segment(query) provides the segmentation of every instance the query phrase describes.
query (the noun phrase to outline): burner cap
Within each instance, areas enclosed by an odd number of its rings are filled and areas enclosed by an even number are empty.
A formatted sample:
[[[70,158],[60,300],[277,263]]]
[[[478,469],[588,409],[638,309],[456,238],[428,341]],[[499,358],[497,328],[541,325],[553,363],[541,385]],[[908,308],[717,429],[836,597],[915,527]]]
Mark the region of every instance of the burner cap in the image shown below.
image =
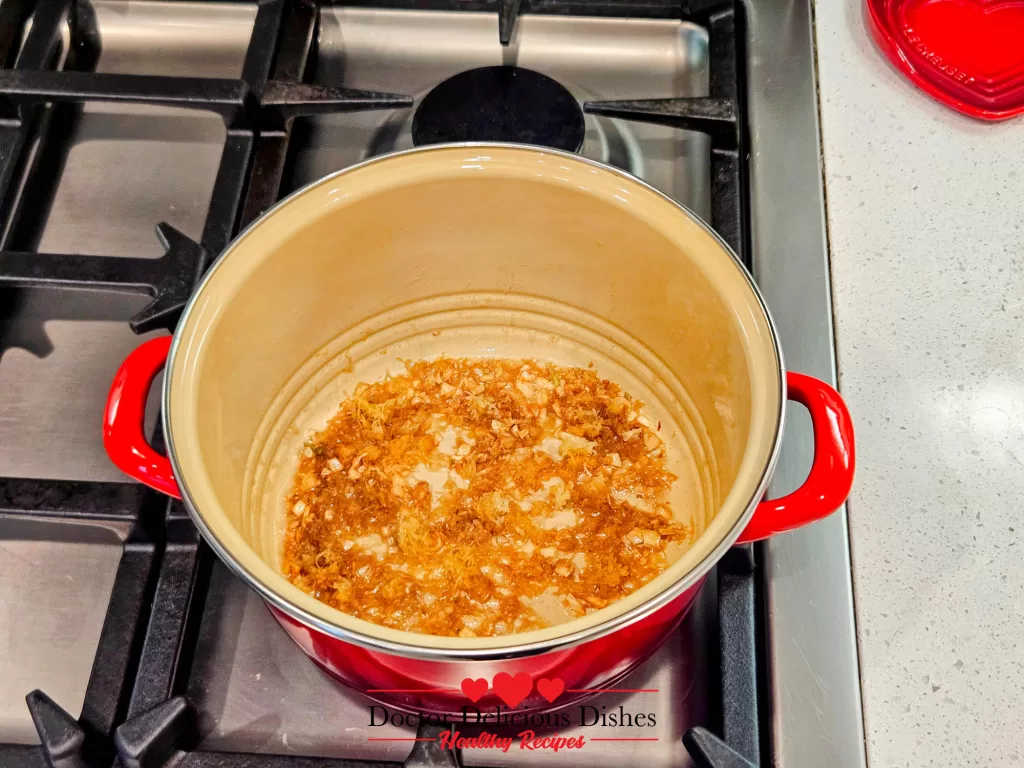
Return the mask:
[[[551,78],[529,69],[507,66],[495,66],[468,70],[443,81],[429,92],[415,112],[412,127],[413,142],[418,146],[447,142],[492,141],[534,144],[574,152],[581,147],[584,136],[584,117],[581,107],[567,89]]]

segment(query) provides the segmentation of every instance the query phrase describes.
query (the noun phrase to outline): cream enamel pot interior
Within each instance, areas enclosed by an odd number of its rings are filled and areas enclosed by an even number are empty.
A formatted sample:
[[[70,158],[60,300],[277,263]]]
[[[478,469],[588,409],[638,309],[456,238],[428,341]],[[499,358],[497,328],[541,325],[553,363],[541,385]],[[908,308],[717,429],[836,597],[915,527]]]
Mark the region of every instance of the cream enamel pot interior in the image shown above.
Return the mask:
[[[217,261],[192,299],[173,337],[144,343],[119,370],[106,408],[105,443],[112,460],[127,473],[166,493],[182,496],[196,524],[219,556],[265,598],[280,623],[315,661],[346,683],[388,704],[407,709],[455,711],[467,701],[458,689],[462,678],[521,672],[562,678],[572,691],[605,687],[648,657],[681,619],[711,566],[737,540],[752,540],[821,518],[843,504],[852,480],[854,458],[850,417],[837,393],[821,381],[786,373],[770,317],[748,274],[725,244],[688,210],[631,176],[566,153],[512,145],[450,145],[381,157],[324,178],[284,200],[241,234]],[[401,359],[442,356],[530,357],[595,368],[646,402],[650,417],[659,419],[677,481],[672,509],[699,531],[690,549],[653,582],[603,610],[545,630],[494,638],[448,638],[396,631],[345,615],[297,589],[280,574],[278,563],[286,492],[303,442],[357,383],[402,368]],[[809,407],[815,432],[815,458],[806,484],[785,499],[760,503],[780,446],[787,395]],[[167,358],[162,411],[170,460],[157,454],[144,440],[142,421],[146,392]],[[528,710],[550,707],[534,690],[521,705]],[[490,690],[477,706],[497,702]]]

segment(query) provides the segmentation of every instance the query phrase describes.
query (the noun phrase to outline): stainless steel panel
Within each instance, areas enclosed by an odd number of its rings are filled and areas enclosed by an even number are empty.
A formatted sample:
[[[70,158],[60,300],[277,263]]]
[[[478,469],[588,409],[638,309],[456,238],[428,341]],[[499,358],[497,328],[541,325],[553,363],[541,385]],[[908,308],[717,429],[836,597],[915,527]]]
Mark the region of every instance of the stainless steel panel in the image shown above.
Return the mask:
[[[147,298],[86,291],[31,290],[13,295],[15,315],[0,326],[0,476],[51,479],[92,480],[126,480],[105,455],[102,445],[102,416],[106,397],[119,363],[142,341],[127,328],[128,317],[146,304]],[[157,399],[151,396],[148,412],[150,427],[156,422]]]
[[[755,276],[777,323],[788,368],[836,382],[828,254],[825,225],[812,25],[808,0],[748,0],[749,41],[748,90],[750,109],[753,259]],[[846,514],[845,510],[807,528],[774,538],[762,546],[765,565],[774,765],[784,768],[859,768],[866,764]],[[807,475],[813,443],[805,411],[791,405],[788,412],[784,448],[770,493],[777,496],[797,486]]]
[[[102,412],[109,385],[120,361],[142,340],[130,332],[126,320],[147,301],[144,297],[84,291],[0,291],[0,472],[0,476],[89,480],[125,480],[104,455],[101,439]],[[65,162],[40,243],[40,251],[157,257],[161,253],[152,228],[163,219],[197,237],[201,232],[225,133],[219,118],[183,111],[89,104],[73,126]],[[38,686],[75,717],[81,709],[122,548],[116,531],[48,523],[31,527],[24,520],[0,519],[0,742],[37,742],[23,696]],[[139,71],[152,74],[238,75],[255,6],[104,1],[95,6],[103,50],[98,67],[101,71]]]
[[[64,523],[32,522],[0,515],[0,743],[39,743],[25,700],[25,694],[39,687],[76,718],[80,713],[122,548],[118,534],[103,527],[80,527]]]
[[[118,481],[127,479],[106,459],[101,440],[102,411],[109,385],[120,362],[142,340],[128,329],[126,320],[146,302],[145,298],[96,292],[25,291],[18,294],[0,293],[0,301],[14,304],[0,331],[0,476]],[[39,242],[39,251],[151,257],[163,254],[153,230],[158,221],[167,221],[193,237],[200,236],[226,133],[221,118],[192,111],[127,105],[87,104],[72,128],[62,174]],[[239,76],[255,12],[255,4],[120,2],[105,0],[94,4],[102,49],[98,71],[182,75]]]
[[[155,224],[163,219],[195,239],[201,234],[226,134],[222,119],[213,114],[183,109],[114,104],[90,103],[84,106],[71,138],[65,164],[39,247],[41,252],[66,252],[124,256],[158,256],[163,254],[154,233]],[[100,0],[93,5],[102,51],[95,70],[100,72],[182,76],[239,77],[255,15],[255,4],[135,2]]]
[[[256,3],[190,2],[161,2],[153,0],[92,0],[88,3],[94,11],[103,52],[96,70],[107,72],[129,72],[137,74],[211,77],[241,77],[243,61],[256,13]]]
[[[581,18],[526,15],[519,20],[516,38],[508,48],[499,45],[496,14],[393,11],[345,8],[323,10],[316,81],[327,84],[399,92],[415,97],[417,104],[435,84],[467,68],[511,63],[536,70],[557,79],[581,100],[699,95],[707,94],[708,64],[707,35],[701,27],[677,21]],[[588,116],[582,154],[627,169],[706,216],[709,209],[709,145],[707,137],[666,127]],[[386,114],[372,112],[325,117],[302,123],[295,136],[308,144],[297,155],[293,187],[374,155],[411,147],[411,108]]]
[[[404,761],[412,742],[368,742],[367,738],[412,737],[416,728],[387,725],[370,726],[370,701],[342,687],[310,662],[278,626],[261,600],[219,561],[214,566],[188,692],[201,714],[202,748],[211,750]],[[590,737],[658,737],[658,742],[589,742],[585,750],[587,765],[606,768],[643,763],[651,768],[677,768],[690,764],[681,741],[685,728],[708,722],[706,680],[709,663],[704,629],[714,590],[706,590],[679,632],[647,663],[619,685],[625,689],[657,689],[655,693],[603,694],[590,703],[616,713],[620,704],[627,713],[654,712],[658,724],[651,728],[598,726],[579,727],[579,707],[570,710],[574,726],[558,729],[558,734]],[[498,766],[564,766],[572,761],[565,752],[512,750],[505,754],[488,750],[465,750],[462,756],[465,765]],[[491,727],[487,731],[513,737],[523,728]],[[479,727],[459,725],[464,735],[472,735]]]

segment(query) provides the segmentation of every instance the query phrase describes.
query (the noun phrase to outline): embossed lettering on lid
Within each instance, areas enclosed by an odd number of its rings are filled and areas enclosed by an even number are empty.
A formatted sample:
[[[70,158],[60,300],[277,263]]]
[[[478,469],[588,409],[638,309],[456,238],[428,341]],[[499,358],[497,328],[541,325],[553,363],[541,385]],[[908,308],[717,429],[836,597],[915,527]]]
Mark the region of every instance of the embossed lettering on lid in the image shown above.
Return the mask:
[[[919,87],[942,103],[967,115],[986,120],[1001,120],[1024,113],[1024,4],[1023,0],[867,0],[867,18],[874,37],[887,57]]]

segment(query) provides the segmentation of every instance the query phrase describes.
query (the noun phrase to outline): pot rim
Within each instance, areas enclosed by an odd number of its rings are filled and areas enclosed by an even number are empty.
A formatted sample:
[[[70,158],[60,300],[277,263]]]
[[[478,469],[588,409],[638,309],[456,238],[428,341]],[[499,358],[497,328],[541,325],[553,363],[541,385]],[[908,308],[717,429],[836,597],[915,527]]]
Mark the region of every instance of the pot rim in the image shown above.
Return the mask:
[[[526,657],[564,649],[606,636],[646,618],[700,582],[733,544],[749,522],[767,489],[781,451],[787,402],[786,369],[776,326],[768,307],[750,272],[730,246],[700,217],[686,206],[643,180],[622,170],[577,154],[536,145],[492,142],[453,142],[423,146],[376,156],[338,170],[312,181],[275,203],[235,236],[206,272],[179,318],[178,325],[184,326],[198,299],[216,271],[244,236],[288,204],[318,185],[358,169],[398,157],[446,149],[468,148],[519,149],[540,152],[581,162],[639,185],[669,203],[708,234],[729,257],[740,272],[766,319],[778,368],[779,401],[772,450],[755,489],[743,512],[729,531],[698,565],[661,592],[632,609],[593,626],[550,639],[522,643],[496,648],[443,648],[419,646],[370,636],[326,622],[292,603],[249,573],[213,533],[195,505],[177,460],[168,412],[172,374],[181,336],[174,334],[167,359],[161,395],[161,417],[167,452],[184,506],[205,540],[224,563],[271,606],[307,627],[341,641],[407,658],[459,660],[499,660]]]

